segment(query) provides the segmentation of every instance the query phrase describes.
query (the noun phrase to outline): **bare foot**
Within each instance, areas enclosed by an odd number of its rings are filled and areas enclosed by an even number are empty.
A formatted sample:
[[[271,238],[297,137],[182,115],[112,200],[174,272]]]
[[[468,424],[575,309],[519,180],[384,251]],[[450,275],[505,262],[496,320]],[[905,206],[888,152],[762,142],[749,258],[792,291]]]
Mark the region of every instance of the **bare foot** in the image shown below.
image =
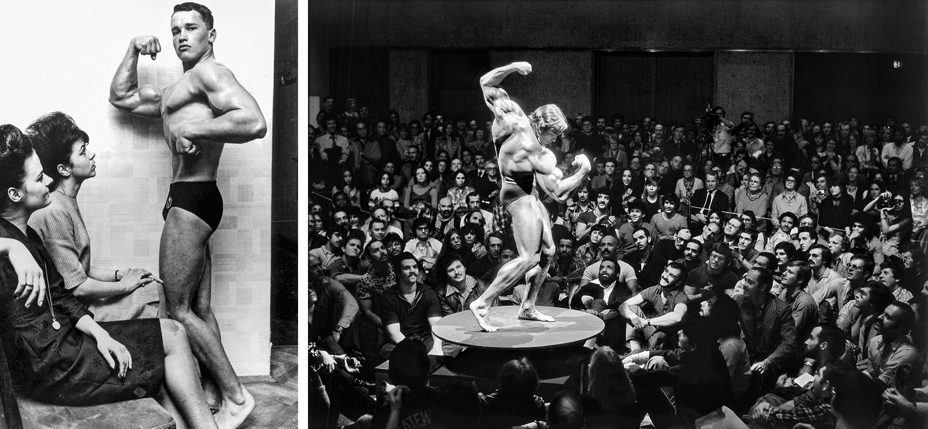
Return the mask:
[[[245,397],[244,402],[237,404],[227,398],[224,398],[221,409],[213,416],[219,429],[235,429],[239,427],[251,413],[255,407],[255,401],[252,395],[242,386],[242,392]]]
[[[489,313],[489,306],[478,299],[473,302],[469,306],[477,321],[477,322],[481,329],[487,332],[493,332],[497,331],[497,328],[489,324],[488,311]]]
[[[556,320],[552,317],[544,314],[539,311],[534,306],[529,308],[522,308],[519,313],[518,318],[525,320],[533,320],[545,322],[553,322]]]

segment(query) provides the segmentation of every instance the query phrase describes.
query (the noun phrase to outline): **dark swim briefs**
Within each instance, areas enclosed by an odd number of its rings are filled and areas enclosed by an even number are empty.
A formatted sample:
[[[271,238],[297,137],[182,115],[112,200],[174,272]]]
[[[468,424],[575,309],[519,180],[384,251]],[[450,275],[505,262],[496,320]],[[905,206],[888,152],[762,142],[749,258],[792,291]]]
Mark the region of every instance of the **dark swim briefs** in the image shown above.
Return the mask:
[[[168,196],[162,214],[165,220],[171,207],[183,209],[192,213],[208,224],[214,232],[218,227],[223,214],[223,201],[215,180],[207,182],[176,182],[171,184]]]

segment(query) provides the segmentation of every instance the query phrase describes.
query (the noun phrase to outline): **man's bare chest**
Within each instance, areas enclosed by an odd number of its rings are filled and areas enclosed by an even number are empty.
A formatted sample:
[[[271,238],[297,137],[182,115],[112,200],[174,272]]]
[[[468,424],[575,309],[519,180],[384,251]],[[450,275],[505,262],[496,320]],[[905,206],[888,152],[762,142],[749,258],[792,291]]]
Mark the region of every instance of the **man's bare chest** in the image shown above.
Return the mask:
[[[209,110],[207,102],[199,89],[188,79],[185,77],[165,89],[163,93],[162,111],[162,115],[166,118],[181,111],[191,109],[191,107]]]

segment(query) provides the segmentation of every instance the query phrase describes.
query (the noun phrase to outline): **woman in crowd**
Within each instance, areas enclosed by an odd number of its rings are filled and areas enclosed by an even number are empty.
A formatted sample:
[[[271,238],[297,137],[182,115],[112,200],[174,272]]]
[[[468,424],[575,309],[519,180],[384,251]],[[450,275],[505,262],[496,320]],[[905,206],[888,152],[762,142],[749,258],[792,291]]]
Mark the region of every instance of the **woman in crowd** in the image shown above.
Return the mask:
[[[621,173],[621,180],[620,184],[616,189],[616,197],[620,198],[622,206],[627,209],[628,204],[634,201],[637,201],[643,190],[638,181],[634,172],[629,168],[624,168]]]
[[[467,223],[461,229],[461,233],[463,236],[465,245],[470,247],[470,250],[473,254],[475,259],[479,259],[489,252],[484,244],[485,228],[479,224]]]
[[[743,339],[740,323],[741,319],[741,312],[736,301],[727,295],[718,295],[700,303],[701,309],[700,314],[708,320],[711,331],[717,339],[719,348],[727,364],[732,384],[732,391],[736,398],[741,397],[748,389],[751,377],[751,363],[746,344]]]
[[[378,176],[378,187],[371,192],[369,199],[369,210],[373,211],[382,202],[389,199],[395,202],[399,202],[399,196],[397,191],[393,189],[394,179],[393,175],[383,170]]]
[[[438,159],[436,163],[436,171],[435,175],[438,182],[438,186],[439,198],[442,198],[447,195],[447,190],[454,186],[454,179],[451,173],[451,161],[444,159]],[[442,152],[438,155],[446,154],[446,152]]]
[[[762,185],[764,181],[761,173],[751,172],[748,183],[747,192],[742,193],[736,197],[735,205],[737,214],[741,214],[748,210],[752,211],[757,219],[757,223],[755,227],[759,230],[766,230],[767,225],[764,219],[767,215],[770,204],[768,204],[769,199],[769,195],[763,192]]]
[[[593,428],[615,428],[638,427],[644,415],[637,401],[637,395],[628,374],[625,369],[621,356],[609,346],[599,346],[591,357],[588,371],[589,381],[585,403],[587,419],[587,426]]]
[[[453,186],[447,189],[447,193],[446,196],[451,199],[452,206],[455,210],[467,208],[466,196],[473,192],[475,192],[474,189],[467,185],[467,173],[462,169],[451,174],[454,179]]]
[[[153,318],[158,316],[160,297],[163,293],[151,273],[142,269],[111,270],[91,265],[91,255],[90,238],[77,202],[77,196],[85,180],[96,176],[95,154],[88,150],[89,136],[75,124],[71,117],[61,112],[56,112],[40,117],[29,128],[36,153],[43,162],[43,171],[52,181],[51,203],[48,207],[37,212],[30,218],[29,225],[38,232],[64,279],[64,284],[94,315],[95,321],[114,321],[141,318]]]
[[[864,176],[860,174],[860,170],[858,166],[849,166],[846,175],[847,179],[846,192],[854,199],[854,210],[857,210],[858,203],[865,198],[868,188],[866,185],[866,181]],[[848,155],[849,159],[852,155]]]
[[[342,180],[340,184],[333,186],[332,191],[333,195],[339,192],[344,192],[348,197],[350,205],[360,208],[360,191],[354,182],[352,170],[346,168],[342,173]]]
[[[427,170],[423,167],[417,168],[413,179],[407,187],[405,193],[403,207],[409,211],[415,211],[415,207],[419,202],[423,202],[433,207],[437,207],[438,197],[438,192],[436,186],[430,181]]]
[[[472,247],[466,244],[463,236],[457,228],[452,228],[445,233],[440,252],[435,258],[436,261],[445,255],[451,253],[455,253],[459,255],[466,266],[470,266],[476,259],[476,258],[472,251]],[[437,277],[441,277],[440,272]]]
[[[928,253],[928,197],[926,197],[926,185],[925,181],[916,177],[909,179],[909,205],[911,212],[912,231],[911,234],[912,240],[922,249],[923,253]]]
[[[642,194],[641,199],[644,203],[646,208],[645,219],[649,219],[663,212],[662,202],[659,194],[660,178],[656,176],[652,176],[645,179],[644,191]]]
[[[27,258],[11,259],[10,255],[0,260],[0,291],[9,311],[4,311],[0,323],[9,335],[3,337],[3,347],[16,392],[41,402],[69,406],[97,405],[146,397],[155,397],[176,420],[196,428],[213,428],[233,421],[233,409],[223,407],[214,420],[204,398],[195,361],[184,328],[173,320],[156,318],[114,322],[96,322],[91,314],[64,285],[64,281],[38,235],[27,224],[32,214],[50,204],[49,178],[44,175],[40,158],[34,151],[30,139],[13,125],[1,125],[0,130],[0,188],[7,190],[0,201],[0,238],[14,240],[24,245],[43,272],[42,277],[34,277],[17,291],[23,262],[33,265]],[[34,289],[43,295],[44,305],[28,305],[36,302],[18,299],[21,292],[31,294]]]
[[[861,199],[855,201],[855,210],[859,212],[863,210],[869,203],[879,198],[883,191],[883,186],[881,181],[874,181],[866,188],[867,192],[863,195]]]

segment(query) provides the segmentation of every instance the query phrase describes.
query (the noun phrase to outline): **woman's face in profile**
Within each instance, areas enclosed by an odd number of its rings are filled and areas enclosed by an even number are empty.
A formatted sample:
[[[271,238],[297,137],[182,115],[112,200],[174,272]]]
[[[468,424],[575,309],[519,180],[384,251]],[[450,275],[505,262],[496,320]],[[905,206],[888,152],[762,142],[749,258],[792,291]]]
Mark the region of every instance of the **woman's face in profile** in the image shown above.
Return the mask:
[[[49,205],[51,201],[49,187],[52,181],[50,177],[46,176],[43,172],[40,160],[37,154],[33,153],[25,162],[25,176],[20,190],[22,194],[22,203],[25,208],[30,211],[34,211],[45,207]]]

